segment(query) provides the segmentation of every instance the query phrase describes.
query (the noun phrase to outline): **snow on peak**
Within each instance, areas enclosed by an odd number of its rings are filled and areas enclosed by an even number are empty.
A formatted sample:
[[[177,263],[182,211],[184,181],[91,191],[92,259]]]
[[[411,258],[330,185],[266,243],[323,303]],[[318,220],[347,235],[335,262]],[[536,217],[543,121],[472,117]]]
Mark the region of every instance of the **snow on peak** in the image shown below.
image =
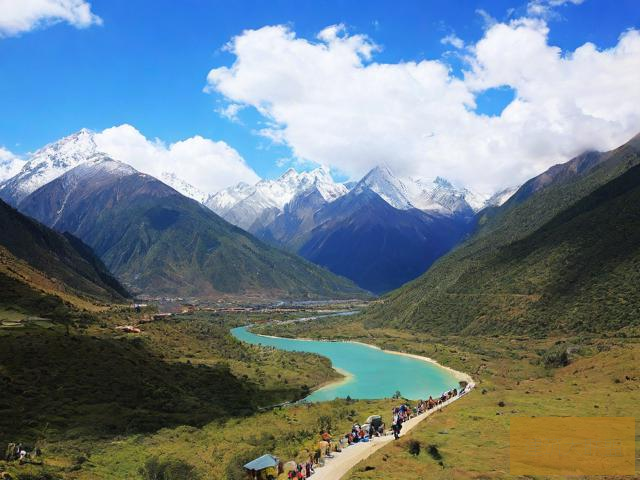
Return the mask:
[[[353,192],[357,194],[366,189],[372,190],[376,193],[394,208],[406,210],[414,207],[410,199],[410,193],[405,183],[393,174],[387,166],[378,166],[373,169],[353,188]]]
[[[482,196],[463,188],[457,188],[448,180],[439,176],[432,180],[427,180],[420,178],[401,178],[397,176],[386,166],[377,166],[368,173],[352,190],[356,195],[367,188],[375,192],[388,203],[395,208],[404,210],[414,208],[426,211],[436,212],[447,215],[460,213],[471,214],[483,208],[486,198]]]
[[[247,229],[266,212],[271,211],[282,212],[285,206],[299,194],[307,192],[314,188],[321,194],[325,201],[330,202],[347,193],[346,187],[334,181],[326,167],[320,167],[308,172],[298,172],[291,167],[278,178],[273,180],[262,180],[252,186],[242,183],[227,188],[209,197],[205,204],[211,209],[232,223]]]
[[[483,208],[486,198],[465,188],[457,188],[448,180],[439,176],[432,181],[421,179],[415,179],[410,182],[411,186],[412,200],[415,206],[420,209],[426,211],[438,211],[444,214],[454,214],[458,213],[471,214]]]
[[[160,180],[164,183],[188,198],[194,199],[200,203],[204,203],[207,201],[208,195],[192,185],[178,177],[175,173],[169,172],[163,172],[160,177]]]
[[[16,203],[29,194],[80,164],[85,162],[97,152],[97,148],[93,132],[85,128],[75,133],[49,144],[35,152],[24,165],[18,174],[4,183],[0,188],[4,196],[9,197]]]
[[[508,187],[495,193],[484,202],[484,206],[487,207],[491,206],[496,207],[501,206],[508,200],[512,197],[514,193],[518,190],[520,186],[515,186],[511,187]]]

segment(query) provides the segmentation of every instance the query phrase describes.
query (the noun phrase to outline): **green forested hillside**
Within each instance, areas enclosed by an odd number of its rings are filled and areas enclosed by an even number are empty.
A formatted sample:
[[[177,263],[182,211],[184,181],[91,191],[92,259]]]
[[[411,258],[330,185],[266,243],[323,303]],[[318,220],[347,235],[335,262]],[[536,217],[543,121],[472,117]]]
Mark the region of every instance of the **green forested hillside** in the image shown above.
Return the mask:
[[[0,200],[0,282],[2,286],[0,290],[0,305],[9,306],[30,313],[43,314],[50,313],[53,307],[63,301],[52,298],[57,296],[68,302],[77,303],[82,301],[103,303],[116,302],[123,302],[128,295],[125,289],[113,278],[104,265],[93,253],[90,248],[71,235],[62,235],[27,217]]]
[[[115,275],[137,293],[172,296],[217,297],[228,295],[249,295],[273,298],[343,298],[367,294],[347,279],[340,277],[297,256],[266,245],[246,232],[231,225],[206,207],[182,195],[153,177],[139,173],[129,166],[105,157],[98,161],[78,166],[26,197],[19,205],[19,209],[58,231],[68,231],[90,245]]]
[[[425,275],[391,294],[367,312],[367,324],[372,325],[389,325],[433,331],[469,334],[518,332],[545,333],[556,331],[597,331],[619,328],[639,321],[640,295],[635,287],[640,281],[640,184],[640,157],[637,138],[625,145],[603,155],[600,162],[591,162],[590,168],[560,177],[524,198],[517,195],[500,209],[485,212],[478,233],[467,242],[437,262]]]

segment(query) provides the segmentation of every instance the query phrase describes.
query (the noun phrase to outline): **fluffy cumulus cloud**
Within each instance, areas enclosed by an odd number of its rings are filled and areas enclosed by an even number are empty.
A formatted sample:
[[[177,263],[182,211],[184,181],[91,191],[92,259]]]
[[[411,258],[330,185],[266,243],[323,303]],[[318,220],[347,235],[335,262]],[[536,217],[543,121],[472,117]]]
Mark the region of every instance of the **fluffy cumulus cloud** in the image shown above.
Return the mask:
[[[148,139],[132,126],[126,124],[107,129],[97,134],[95,138],[98,149],[121,161],[129,164],[138,170],[160,178],[165,171],[171,173],[206,193],[213,193],[238,182],[254,183],[259,180],[258,176],[245,162],[239,153],[224,142],[212,140],[197,136],[169,144],[158,139],[152,140]]]
[[[19,172],[26,162],[17,156],[7,149],[0,146],[0,183],[14,176]]]
[[[83,0],[0,0],[0,36],[14,36],[38,28],[60,22],[66,22],[78,28],[85,28],[95,24],[101,24],[102,20],[91,11],[91,5]]]
[[[287,26],[270,26],[244,32],[230,41],[229,48],[236,58],[232,66],[215,68],[208,75],[207,90],[221,94],[230,104],[255,108],[266,118],[268,126],[259,133],[291,148],[295,157],[332,167],[356,178],[377,164],[386,163],[402,175],[428,177],[439,175],[486,193],[524,180],[587,149],[608,149],[616,146],[640,131],[640,81],[640,33],[634,29],[623,33],[614,47],[603,50],[588,42],[574,51],[564,52],[548,42],[548,28],[543,18],[531,16],[506,23],[490,23],[479,42],[467,45],[467,68],[463,77],[456,77],[441,59],[386,64],[374,61],[379,47],[367,36],[348,34],[342,26],[330,26],[313,39],[300,38]],[[496,117],[476,113],[476,98],[495,87],[512,87],[516,98]],[[544,2],[554,7],[560,0]]]

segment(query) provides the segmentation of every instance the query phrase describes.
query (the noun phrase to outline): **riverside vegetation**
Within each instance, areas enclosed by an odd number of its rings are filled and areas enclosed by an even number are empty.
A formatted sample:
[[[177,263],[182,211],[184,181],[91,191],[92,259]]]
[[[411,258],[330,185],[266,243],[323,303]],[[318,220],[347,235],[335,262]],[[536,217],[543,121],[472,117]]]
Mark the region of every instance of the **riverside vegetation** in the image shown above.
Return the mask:
[[[320,319],[314,322],[269,325],[258,328],[257,333],[317,339],[361,341],[387,349],[412,353],[432,358],[447,366],[471,374],[477,386],[470,395],[425,420],[400,441],[383,448],[352,469],[344,479],[392,479],[396,480],[470,478],[509,478],[509,421],[512,416],[640,416],[640,328],[629,327],[602,335],[584,333],[533,339],[527,335],[482,335],[470,336],[430,334],[391,328],[369,328],[365,322],[366,315],[358,317]],[[640,436],[635,450],[640,452]]]
[[[116,325],[134,322],[150,312],[136,313],[128,309],[116,309],[108,312],[76,314],[68,335],[64,322],[44,320],[25,320],[0,327],[0,428],[3,451],[9,441],[39,447],[44,453],[44,466],[3,466],[18,478],[145,478],[144,466],[161,452],[159,463],[177,461],[188,466],[195,465],[190,478],[220,478],[226,468],[231,468],[235,457],[278,444],[290,449],[315,436],[318,417],[345,418],[354,407],[345,405],[304,407],[282,413],[282,431],[289,440],[278,437],[277,422],[259,416],[279,413],[257,414],[259,408],[304,397],[314,387],[339,377],[327,359],[311,354],[285,352],[241,343],[229,335],[229,327],[262,319],[260,315],[233,318],[214,315],[192,315],[145,323],[140,335],[128,335],[115,330]],[[195,443],[216,455],[208,456],[194,455]],[[291,414],[294,427],[286,420]]]

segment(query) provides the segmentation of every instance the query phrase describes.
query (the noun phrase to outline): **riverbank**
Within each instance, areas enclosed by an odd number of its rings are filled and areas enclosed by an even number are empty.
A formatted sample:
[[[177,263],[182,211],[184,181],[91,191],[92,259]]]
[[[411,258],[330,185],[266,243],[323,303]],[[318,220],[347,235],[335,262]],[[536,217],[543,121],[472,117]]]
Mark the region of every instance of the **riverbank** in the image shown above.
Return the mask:
[[[254,333],[246,327],[233,329],[232,334],[241,341],[289,351],[302,351],[316,354],[329,358],[333,367],[352,374],[348,382],[343,379],[323,386],[307,397],[307,401],[324,401],[336,398],[346,398],[373,399],[390,398],[399,392],[405,398],[415,400],[438,396],[443,392],[458,386],[459,381],[472,382],[470,375],[441,365],[430,358],[392,350],[386,350],[374,345],[346,340],[337,342],[300,338],[288,338]]]
[[[450,372],[459,381],[463,381],[469,384],[473,384],[473,378],[469,374],[462,372],[441,364],[437,361],[429,357],[403,352],[383,349],[375,345],[368,344],[364,342],[354,341],[349,342],[359,344],[384,351],[385,353],[403,356],[427,362]]]
[[[469,374],[462,372],[441,364],[437,361],[429,357],[398,351],[384,349],[375,345],[369,344],[364,342],[349,340],[314,339],[308,338],[297,338],[296,336],[295,340],[304,341],[316,341],[334,343],[338,342],[359,344],[367,347],[377,349],[389,354],[399,355],[427,362],[448,371],[460,381],[464,381],[468,383],[472,383],[473,379]],[[291,339],[288,337],[281,337],[270,335],[256,334],[256,335],[267,338],[280,339]],[[334,369],[340,373],[349,376],[353,376],[349,373],[342,369]],[[328,383],[317,388],[318,389],[322,388],[331,384],[331,380]],[[342,380],[337,380],[336,383],[342,382]]]

